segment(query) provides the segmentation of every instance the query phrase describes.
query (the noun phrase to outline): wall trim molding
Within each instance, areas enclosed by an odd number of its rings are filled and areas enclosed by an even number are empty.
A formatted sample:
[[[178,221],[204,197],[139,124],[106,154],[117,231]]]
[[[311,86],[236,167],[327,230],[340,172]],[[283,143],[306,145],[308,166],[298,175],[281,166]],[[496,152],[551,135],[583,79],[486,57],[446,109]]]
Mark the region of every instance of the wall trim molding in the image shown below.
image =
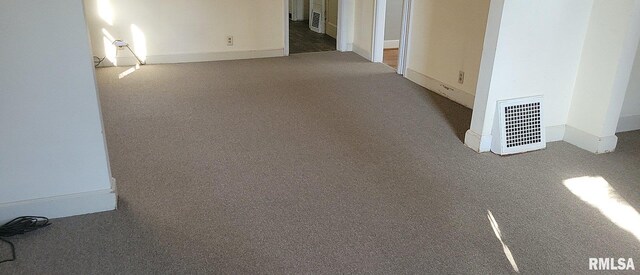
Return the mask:
[[[370,61],[372,61],[372,53],[365,49],[361,48],[355,44],[352,44],[351,47],[352,47],[352,51],[357,54]]]
[[[491,148],[492,135],[482,135],[475,132],[470,129],[466,132],[464,143],[466,146],[479,153],[485,152],[489,152]]]
[[[546,142],[550,142],[563,141],[564,139],[566,128],[564,124],[563,125],[549,126],[545,127],[546,135],[545,133],[546,138]]]
[[[480,153],[485,152],[489,152],[491,149],[493,135],[482,135],[475,132],[470,129],[465,133],[465,145],[475,151]],[[555,126],[551,126],[545,127],[546,133],[546,142],[564,141],[566,125],[557,125]]]
[[[583,149],[597,154],[613,152],[616,147],[618,138],[615,135],[603,137],[599,137],[583,131],[566,124],[565,129],[564,141]]]
[[[632,116],[628,116],[620,117],[618,123],[616,132],[625,132],[629,131],[640,130],[640,115],[630,115]]]
[[[112,179],[112,187],[108,189],[58,196],[5,203],[0,204],[0,223],[2,224],[16,217],[32,215],[39,216],[44,216],[50,218],[57,218],[108,211],[115,210],[117,206],[117,194],[115,180]]]
[[[386,0],[374,0],[374,13],[372,33],[371,62],[379,63],[383,61],[384,41],[384,37],[386,10]]]
[[[341,49],[337,51],[346,52],[353,51],[353,43],[347,43],[344,47],[344,49]]]
[[[473,109],[473,107],[475,96],[472,94],[460,89],[451,86],[440,81],[430,77],[422,74],[408,67],[407,69],[405,77],[413,82],[430,90],[437,93],[442,95],[456,102],[469,108]]]
[[[399,48],[400,40],[385,40],[384,43],[384,49],[394,49]]]
[[[191,53],[183,54],[161,55],[151,55],[147,57],[146,64],[164,64],[179,63],[202,62],[215,61],[230,60],[249,59],[260,58],[277,57],[286,56],[283,47],[278,49],[253,50],[241,51],[210,52],[204,53]],[[132,56],[119,56],[117,58],[118,66],[132,66],[137,64],[136,59]],[[104,63],[110,63],[107,59]]]

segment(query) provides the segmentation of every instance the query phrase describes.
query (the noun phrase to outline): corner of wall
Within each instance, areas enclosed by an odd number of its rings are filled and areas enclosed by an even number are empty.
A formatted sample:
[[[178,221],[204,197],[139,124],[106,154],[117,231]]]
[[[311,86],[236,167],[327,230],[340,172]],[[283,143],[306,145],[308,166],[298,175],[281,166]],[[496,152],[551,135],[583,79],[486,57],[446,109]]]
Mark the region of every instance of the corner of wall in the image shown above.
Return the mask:
[[[405,77],[415,83],[426,88],[431,91],[435,92],[471,109],[473,109],[475,96],[473,94],[446,84],[445,83],[420,73],[408,67],[406,71]]]
[[[352,51],[357,54],[368,60],[373,62],[372,57],[372,53],[369,51],[362,48],[355,44],[351,44]]]
[[[466,133],[464,142],[466,146],[479,153],[485,152],[489,152],[491,147],[492,135],[481,135],[469,129]]]
[[[613,152],[615,150],[617,143],[617,136],[613,135],[604,137],[599,137],[583,131],[566,124],[565,129],[564,141],[583,149],[597,154]]]
[[[632,115],[630,116],[624,116],[619,119],[617,127],[616,132],[625,132],[629,131],[640,130],[640,115]]]
[[[56,218],[80,215],[108,211],[117,209],[117,190],[115,181],[112,177],[111,183],[111,187],[107,189],[81,193],[58,196],[0,204],[0,224],[20,216],[42,216],[50,218]]]

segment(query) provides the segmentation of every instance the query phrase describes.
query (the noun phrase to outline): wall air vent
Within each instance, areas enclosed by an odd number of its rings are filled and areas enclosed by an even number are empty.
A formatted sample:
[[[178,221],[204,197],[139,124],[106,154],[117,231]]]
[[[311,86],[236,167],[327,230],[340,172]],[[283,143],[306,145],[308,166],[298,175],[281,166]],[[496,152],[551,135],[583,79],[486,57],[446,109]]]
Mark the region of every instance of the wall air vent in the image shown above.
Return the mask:
[[[546,148],[546,143],[545,128],[543,124],[543,111],[542,96],[497,101],[496,121],[494,123],[493,139],[491,151],[497,154],[502,155],[521,153]]]
[[[311,26],[317,30],[319,29],[320,25],[320,20],[321,14],[316,11],[313,11],[312,18],[312,22]]]

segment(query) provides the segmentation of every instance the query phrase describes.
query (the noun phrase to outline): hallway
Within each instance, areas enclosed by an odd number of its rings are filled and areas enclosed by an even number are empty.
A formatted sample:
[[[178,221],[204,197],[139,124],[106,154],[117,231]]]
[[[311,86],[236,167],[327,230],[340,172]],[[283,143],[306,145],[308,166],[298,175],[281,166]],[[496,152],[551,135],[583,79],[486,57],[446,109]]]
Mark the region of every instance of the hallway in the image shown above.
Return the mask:
[[[332,51],[336,51],[336,39],[326,34],[316,33],[309,29],[309,21],[293,21],[289,20],[289,39],[290,43],[289,47],[290,54],[311,52]]]

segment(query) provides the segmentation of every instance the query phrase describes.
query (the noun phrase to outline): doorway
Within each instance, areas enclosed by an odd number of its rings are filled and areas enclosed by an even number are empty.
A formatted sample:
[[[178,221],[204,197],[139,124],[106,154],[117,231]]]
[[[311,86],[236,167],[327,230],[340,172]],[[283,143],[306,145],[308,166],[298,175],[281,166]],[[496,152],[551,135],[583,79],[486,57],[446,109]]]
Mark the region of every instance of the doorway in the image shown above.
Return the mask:
[[[372,60],[375,62],[381,62],[395,69],[398,74],[404,75],[406,70],[406,55],[408,48],[408,38],[410,35],[410,21],[412,0],[377,0],[375,3],[373,39],[373,55]]]
[[[310,52],[333,51],[338,49],[339,24],[338,24],[340,0],[287,0],[288,4],[288,22],[285,31],[288,35],[285,42],[288,46],[289,54],[305,53]]]
[[[402,30],[403,0],[387,0],[385,14],[384,42],[383,47],[384,47],[383,54],[383,63],[397,70],[398,68],[399,49]]]

